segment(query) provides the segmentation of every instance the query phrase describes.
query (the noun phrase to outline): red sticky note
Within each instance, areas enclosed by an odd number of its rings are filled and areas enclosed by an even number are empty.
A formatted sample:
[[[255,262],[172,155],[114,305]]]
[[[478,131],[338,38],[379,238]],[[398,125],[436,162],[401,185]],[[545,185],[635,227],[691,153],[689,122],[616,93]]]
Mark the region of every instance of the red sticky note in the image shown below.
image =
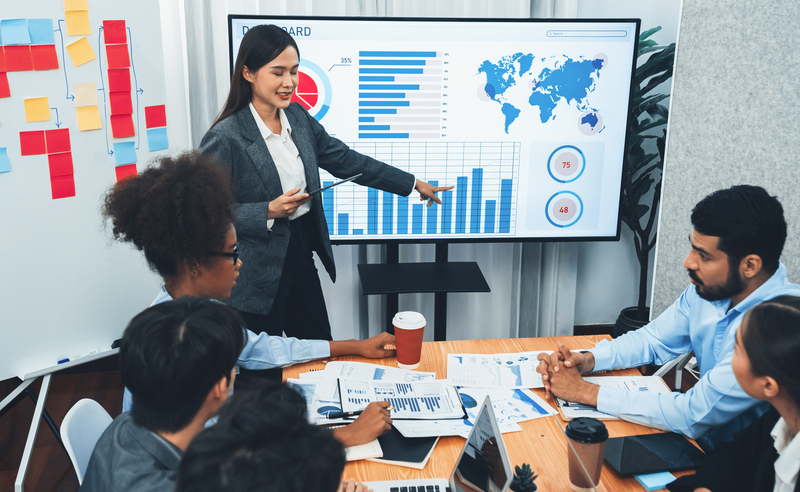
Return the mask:
[[[0,98],[10,97],[10,89],[6,72],[0,72]]]
[[[128,52],[128,44],[116,44],[114,45],[106,45],[106,50],[109,68],[125,68],[130,67],[130,60]]]
[[[7,71],[26,71],[33,70],[30,48],[30,45],[18,45],[14,46],[5,46],[4,51]]]
[[[48,155],[48,161],[51,179],[60,176],[73,175],[74,173],[71,152],[63,152],[65,153],[51,154]]]
[[[33,45],[30,47],[33,69],[36,70],[51,70],[59,68],[58,60],[56,52],[55,45]]]
[[[157,106],[149,106],[145,107],[146,128],[163,127],[167,125],[166,118],[165,105],[161,105]]]
[[[7,70],[5,54],[3,47],[4,46],[0,46],[0,72],[6,72]]]
[[[52,198],[57,199],[71,197],[75,197],[75,190],[74,175],[66,175],[64,176],[51,177],[51,182]]]
[[[130,114],[123,114],[121,115],[114,115],[110,116],[110,121],[112,129],[113,138],[119,138],[136,136],[135,134],[132,117]]]
[[[64,129],[46,130],[45,134],[48,154],[67,152],[71,151],[69,132],[69,128]]]
[[[108,69],[109,92],[124,92],[122,91],[130,92],[131,90],[130,70],[127,68],[120,69]]]
[[[118,182],[128,177],[134,176],[138,175],[136,167],[136,164],[128,164],[130,165],[116,166],[115,169],[117,183]]]
[[[126,26],[125,20],[103,20],[103,31],[105,44],[127,43]]]
[[[132,114],[132,100],[130,92],[111,92],[109,95],[110,101],[111,115],[124,114]]]
[[[21,155],[25,156],[28,155],[38,155],[46,153],[45,138],[45,132],[41,130],[39,131],[30,131],[20,132],[20,143]]]

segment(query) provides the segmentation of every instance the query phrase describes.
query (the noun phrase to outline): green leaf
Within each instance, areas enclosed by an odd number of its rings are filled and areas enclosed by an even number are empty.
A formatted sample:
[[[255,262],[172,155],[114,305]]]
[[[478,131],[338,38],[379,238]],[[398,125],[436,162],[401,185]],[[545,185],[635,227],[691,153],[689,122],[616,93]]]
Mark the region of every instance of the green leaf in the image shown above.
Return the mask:
[[[639,41],[640,43],[644,40],[648,38],[653,34],[660,31],[662,28],[661,26],[658,26],[651,28],[641,33],[640,32]]]

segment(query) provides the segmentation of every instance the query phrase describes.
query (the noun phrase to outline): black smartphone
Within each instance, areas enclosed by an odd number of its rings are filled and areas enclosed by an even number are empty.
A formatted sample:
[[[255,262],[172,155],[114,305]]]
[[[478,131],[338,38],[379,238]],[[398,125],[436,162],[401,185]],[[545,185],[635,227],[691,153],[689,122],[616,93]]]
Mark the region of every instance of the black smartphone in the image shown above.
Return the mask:
[[[364,173],[360,173],[355,175],[341,180],[328,185],[313,191],[307,192],[308,195],[312,195],[316,194],[320,192],[344,183],[352,181],[360,177]]]

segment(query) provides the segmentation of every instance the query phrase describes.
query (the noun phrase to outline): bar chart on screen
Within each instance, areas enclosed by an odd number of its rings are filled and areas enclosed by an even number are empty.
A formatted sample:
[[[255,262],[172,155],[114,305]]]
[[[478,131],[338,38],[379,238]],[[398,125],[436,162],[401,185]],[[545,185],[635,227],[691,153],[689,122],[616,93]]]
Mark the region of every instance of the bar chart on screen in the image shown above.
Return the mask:
[[[441,193],[441,206],[435,203],[428,207],[414,199],[348,183],[322,192],[323,207],[331,238],[357,235],[390,236],[394,238],[421,235],[440,235],[483,234],[496,237],[513,236],[515,231],[514,215],[516,208],[519,173],[520,142],[360,142],[347,143],[354,150],[412,173],[416,178],[438,186],[452,186],[456,188]],[[332,183],[337,179],[321,170],[322,186]]]

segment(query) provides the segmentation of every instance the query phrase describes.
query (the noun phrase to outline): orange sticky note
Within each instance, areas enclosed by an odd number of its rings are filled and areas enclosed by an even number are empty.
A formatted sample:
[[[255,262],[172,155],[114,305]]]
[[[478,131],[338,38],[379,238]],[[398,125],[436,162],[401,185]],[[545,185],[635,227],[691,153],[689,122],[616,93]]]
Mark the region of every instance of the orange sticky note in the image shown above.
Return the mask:
[[[92,34],[89,20],[88,11],[65,11],[65,17],[67,28],[67,32],[69,36],[91,35]]]
[[[92,60],[96,59],[96,55],[87,38],[84,37],[67,46],[67,49],[73,62],[76,67],[84,64]]]
[[[25,99],[24,104],[25,116],[26,122],[33,122],[50,121],[50,109],[48,99],[47,97],[42,97],[38,98]]]
[[[102,129],[102,123],[98,106],[89,106],[85,107],[80,107],[76,108],[77,119],[80,131],[87,131],[99,129]]]
[[[88,11],[89,7],[88,4],[88,0],[64,0],[64,8],[65,12],[76,11]]]

